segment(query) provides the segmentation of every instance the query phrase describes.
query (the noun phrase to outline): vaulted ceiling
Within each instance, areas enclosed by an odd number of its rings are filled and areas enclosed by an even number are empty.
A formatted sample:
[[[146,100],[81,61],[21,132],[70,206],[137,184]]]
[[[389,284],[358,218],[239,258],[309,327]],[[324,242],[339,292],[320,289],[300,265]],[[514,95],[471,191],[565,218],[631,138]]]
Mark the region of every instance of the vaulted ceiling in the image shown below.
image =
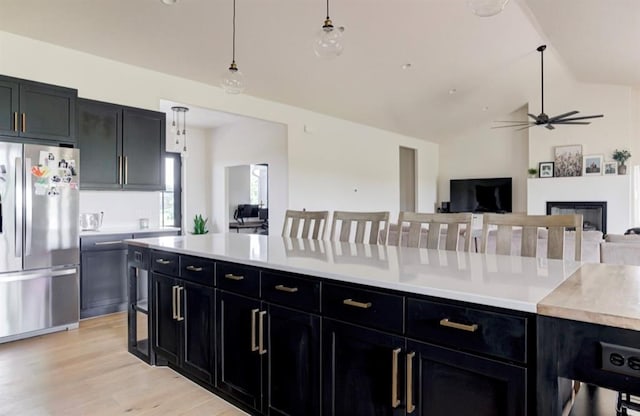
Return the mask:
[[[534,49],[541,43],[549,43],[549,50],[579,81],[640,86],[640,0],[511,0],[501,14],[483,19],[472,14],[465,0],[332,0],[330,14],[336,26],[345,26],[345,47],[343,55],[330,61],[314,57],[311,43],[325,16],[324,0],[237,0],[237,62],[250,84],[245,93],[436,142],[452,132],[490,120],[521,107],[539,88],[539,56]],[[232,0],[180,0],[170,7],[157,0],[0,0],[0,30],[6,31],[150,69],[217,86],[231,59]]]

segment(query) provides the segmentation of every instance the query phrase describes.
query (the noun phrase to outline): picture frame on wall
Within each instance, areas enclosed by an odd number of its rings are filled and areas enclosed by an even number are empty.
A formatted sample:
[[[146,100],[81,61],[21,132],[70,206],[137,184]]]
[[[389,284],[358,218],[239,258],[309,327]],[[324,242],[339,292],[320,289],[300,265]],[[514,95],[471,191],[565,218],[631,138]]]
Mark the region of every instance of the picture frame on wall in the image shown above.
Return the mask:
[[[604,163],[603,173],[605,176],[616,175],[617,175],[617,171],[618,163],[615,161],[607,161],[605,162]]]
[[[583,160],[582,145],[567,145],[563,146],[556,146],[554,149],[554,177],[562,177],[581,176],[583,172]]]
[[[588,155],[584,156],[583,165],[583,175],[588,176],[597,176],[603,174],[603,163],[604,165],[603,159],[603,155]]]
[[[542,178],[547,178],[554,177],[554,162],[540,162],[539,165],[539,177]]]

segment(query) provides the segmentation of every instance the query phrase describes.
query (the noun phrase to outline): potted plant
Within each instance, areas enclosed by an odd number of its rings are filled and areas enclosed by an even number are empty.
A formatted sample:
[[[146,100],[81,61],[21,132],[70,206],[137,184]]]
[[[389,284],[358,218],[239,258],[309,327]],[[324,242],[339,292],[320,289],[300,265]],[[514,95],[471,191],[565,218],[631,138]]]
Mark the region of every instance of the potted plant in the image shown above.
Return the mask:
[[[208,217],[203,219],[202,215],[198,214],[194,217],[193,235],[194,234],[204,234],[208,233],[208,230],[206,229],[206,225],[208,221]]]
[[[625,163],[631,156],[630,152],[627,150],[621,150],[615,149],[612,155],[612,158],[619,163],[618,170],[618,174],[621,175],[625,175],[626,173],[626,167]]]
[[[535,178],[538,172],[539,171],[535,168],[529,168],[527,171],[529,175],[530,178]]]

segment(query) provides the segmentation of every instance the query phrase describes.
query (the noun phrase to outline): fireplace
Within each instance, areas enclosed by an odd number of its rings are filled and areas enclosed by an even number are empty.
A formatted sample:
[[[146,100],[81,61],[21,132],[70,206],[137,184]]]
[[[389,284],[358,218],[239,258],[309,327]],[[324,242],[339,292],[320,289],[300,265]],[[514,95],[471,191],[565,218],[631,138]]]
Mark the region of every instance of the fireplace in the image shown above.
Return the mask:
[[[583,231],[589,231],[596,230],[606,234],[607,230],[607,201],[563,201],[561,202],[546,202],[546,209],[547,215],[570,214],[583,214]]]

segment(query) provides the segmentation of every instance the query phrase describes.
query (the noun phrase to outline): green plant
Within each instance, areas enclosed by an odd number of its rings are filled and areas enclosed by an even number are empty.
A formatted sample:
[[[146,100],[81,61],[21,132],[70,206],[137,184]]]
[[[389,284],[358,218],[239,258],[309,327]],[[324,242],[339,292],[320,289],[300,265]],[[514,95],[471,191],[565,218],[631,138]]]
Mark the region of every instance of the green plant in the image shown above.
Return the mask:
[[[206,229],[206,225],[208,221],[208,217],[203,219],[202,215],[198,214],[194,216],[194,223],[193,234],[204,234],[208,233],[208,230]]]
[[[631,156],[630,152],[627,150],[621,150],[615,149],[612,155],[613,159],[621,164],[624,164],[626,160],[628,160]]]
[[[527,170],[528,174],[532,176],[537,174],[538,172],[539,171],[535,168],[530,168]]]

